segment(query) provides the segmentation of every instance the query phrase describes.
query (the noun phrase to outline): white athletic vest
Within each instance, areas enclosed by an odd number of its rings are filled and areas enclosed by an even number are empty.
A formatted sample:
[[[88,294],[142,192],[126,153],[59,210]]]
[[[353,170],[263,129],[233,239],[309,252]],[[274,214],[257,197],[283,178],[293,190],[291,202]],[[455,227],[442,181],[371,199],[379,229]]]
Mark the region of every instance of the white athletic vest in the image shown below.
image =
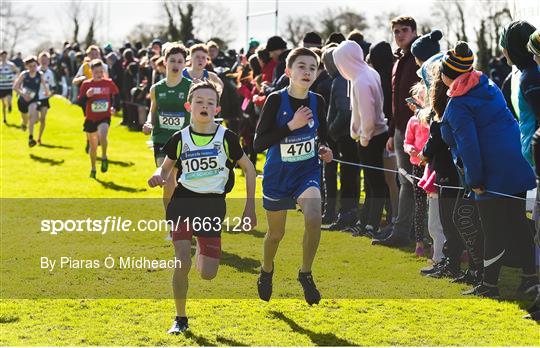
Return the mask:
[[[57,86],[56,85],[55,78],[54,79],[54,74],[50,68],[47,68],[47,70],[43,71],[39,67],[39,71],[41,71],[43,75],[45,82],[45,83],[48,87],[51,93],[53,92],[52,88]],[[47,98],[49,97],[45,95],[45,89],[40,87],[38,99],[42,100]]]
[[[194,144],[190,134],[190,128],[187,127],[181,130],[182,146],[181,152],[179,158],[181,162],[182,173],[178,181],[186,188],[194,192],[201,193],[216,193],[220,194],[224,193],[226,184],[229,176],[229,170],[226,165],[228,160],[224,145],[225,128],[219,125],[213,139],[206,146],[197,146]]]

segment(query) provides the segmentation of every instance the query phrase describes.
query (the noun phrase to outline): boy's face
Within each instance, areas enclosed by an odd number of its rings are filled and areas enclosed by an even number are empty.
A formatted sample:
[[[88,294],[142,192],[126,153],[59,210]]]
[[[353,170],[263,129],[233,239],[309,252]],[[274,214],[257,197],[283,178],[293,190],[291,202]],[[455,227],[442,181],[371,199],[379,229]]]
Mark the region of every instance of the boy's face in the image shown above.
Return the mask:
[[[395,24],[392,29],[393,31],[395,41],[398,46],[402,49],[407,49],[411,43],[412,41],[416,36],[416,31],[413,31],[411,27],[409,26],[399,24]]]
[[[202,88],[193,92],[191,102],[186,102],[185,105],[186,110],[191,113],[191,119],[196,123],[202,124],[206,124],[210,122],[214,122],[214,116],[219,113],[221,108],[218,104],[217,96],[216,92],[212,89],[208,88]]]
[[[44,67],[48,67],[49,65],[50,60],[49,59],[46,55],[44,55],[40,57],[39,60],[40,65]]]
[[[33,61],[25,64],[26,68],[28,71],[33,73],[37,71],[37,62]]]
[[[185,64],[185,60],[184,56],[180,53],[176,53],[178,54],[170,54],[165,62],[168,76],[169,75],[177,75],[181,73],[184,68]]]
[[[99,57],[99,51],[95,49],[93,49],[88,53],[88,57],[90,58],[90,60],[98,59]]]
[[[194,69],[201,70],[205,67],[208,61],[208,53],[207,55],[204,51],[198,50],[191,55],[191,64]]]
[[[218,56],[219,52],[218,48],[214,47],[210,47],[209,50],[209,55],[211,59],[215,59]]]
[[[104,70],[103,66],[98,66],[93,68],[92,69],[92,78],[95,80],[100,80],[103,78],[104,74]]]
[[[299,56],[293,63],[291,67],[286,69],[286,74],[290,79],[291,83],[302,87],[308,89],[312,85],[316,78],[317,74],[317,62],[315,58],[310,56]]]
[[[7,59],[7,54],[5,53],[3,54],[1,54],[0,57],[0,61],[3,63],[5,63]]]

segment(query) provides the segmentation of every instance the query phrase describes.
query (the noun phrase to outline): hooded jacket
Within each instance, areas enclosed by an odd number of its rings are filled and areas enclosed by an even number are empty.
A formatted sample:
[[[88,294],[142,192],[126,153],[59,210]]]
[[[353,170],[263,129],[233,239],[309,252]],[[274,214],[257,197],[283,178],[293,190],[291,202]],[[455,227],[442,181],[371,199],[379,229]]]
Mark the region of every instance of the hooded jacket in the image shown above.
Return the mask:
[[[347,81],[340,74],[335,65],[333,57],[333,52],[336,48],[331,48],[323,54],[323,62],[326,70],[332,79],[330,97],[328,101],[328,111],[327,115],[328,135],[335,141],[344,136],[350,137],[350,130],[351,114],[350,99],[348,95],[348,86]]]
[[[535,180],[533,171],[521,153],[520,136],[518,125],[507,106],[501,91],[493,82],[480,72],[474,71],[460,75],[452,84],[448,92],[450,99],[444,113],[441,128],[442,139],[449,145],[455,162],[461,158],[466,184],[473,188],[481,188],[506,194],[516,194],[524,192],[535,187]],[[478,200],[501,197],[488,193],[474,196]]]
[[[372,138],[387,131],[388,129],[383,110],[384,97],[381,85],[379,74],[365,62],[363,52],[360,46],[355,42],[348,40],[341,43],[333,52],[334,63],[341,75],[351,83],[352,90],[350,94],[352,113],[350,132],[352,138],[359,140],[361,145],[366,147]]]
[[[381,85],[383,90],[384,98],[383,110],[385,115],[389,122],[391,122],[392,116],[392,69],[395,57],[394,56],[390,44],[384,40],[371,46],[368,61],[379,74],[381,81]]]

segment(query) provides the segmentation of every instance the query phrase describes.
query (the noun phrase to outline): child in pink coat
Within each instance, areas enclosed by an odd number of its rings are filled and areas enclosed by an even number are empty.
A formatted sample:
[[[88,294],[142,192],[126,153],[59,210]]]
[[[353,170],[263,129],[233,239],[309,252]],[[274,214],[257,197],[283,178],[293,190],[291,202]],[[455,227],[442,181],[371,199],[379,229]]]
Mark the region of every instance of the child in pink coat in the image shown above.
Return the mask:
[[[413,165],[413,176],[421,178],[424,173],[424,166],[421,160],[421,152],[429,137],[429,109],[417,109],[415,105],[409,104],[412,109],[415,109],[415,115],[409,119],[406,130],[404,144],[404,150],[410,157],[410,161]],[[427,198],[426,191],[417,185],[413,185],[414,189],[414,200],[415,204],[414,219],[414,224],[416,243],[415,254],[418,256],[424,256],[424,228],[427,211]],[[424,107],[425,91],[425,86],[421,81],[412,87],[411,92],[412,96],[420,106]]]

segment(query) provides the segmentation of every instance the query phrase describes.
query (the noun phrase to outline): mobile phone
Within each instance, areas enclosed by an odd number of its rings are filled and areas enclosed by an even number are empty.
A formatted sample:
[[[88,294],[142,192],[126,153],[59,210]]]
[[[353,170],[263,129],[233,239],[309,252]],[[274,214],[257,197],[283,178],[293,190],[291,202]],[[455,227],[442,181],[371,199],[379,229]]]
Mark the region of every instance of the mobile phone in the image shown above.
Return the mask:
[[[424,107],[418,103],[418,101],[411,97],[409,97],[405,99],[406,102],[415,106],[420,109]]]

